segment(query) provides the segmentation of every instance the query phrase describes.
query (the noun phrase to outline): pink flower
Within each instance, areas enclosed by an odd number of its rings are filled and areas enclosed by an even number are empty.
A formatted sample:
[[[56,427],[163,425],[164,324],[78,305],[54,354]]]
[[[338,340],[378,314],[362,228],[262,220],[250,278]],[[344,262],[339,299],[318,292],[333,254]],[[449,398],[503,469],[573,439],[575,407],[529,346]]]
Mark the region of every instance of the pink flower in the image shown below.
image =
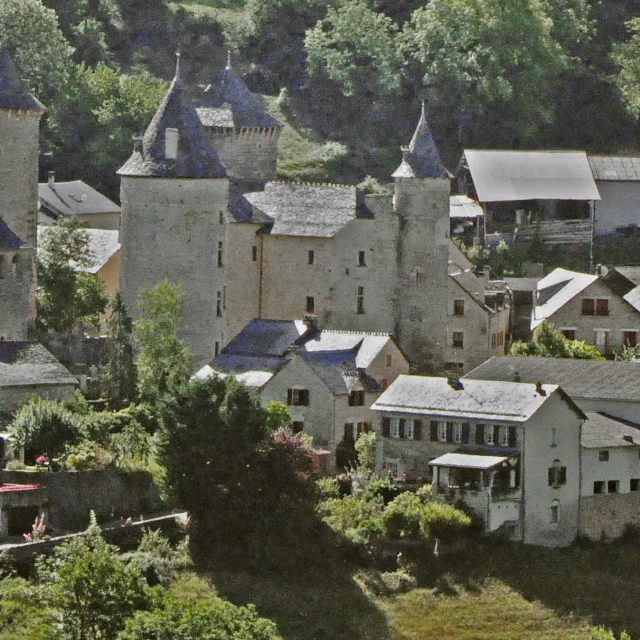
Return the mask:
[[[41,465],[45,463],[47,459],[46,456],[42,455],[36,459],[36,463],[37,465]]]

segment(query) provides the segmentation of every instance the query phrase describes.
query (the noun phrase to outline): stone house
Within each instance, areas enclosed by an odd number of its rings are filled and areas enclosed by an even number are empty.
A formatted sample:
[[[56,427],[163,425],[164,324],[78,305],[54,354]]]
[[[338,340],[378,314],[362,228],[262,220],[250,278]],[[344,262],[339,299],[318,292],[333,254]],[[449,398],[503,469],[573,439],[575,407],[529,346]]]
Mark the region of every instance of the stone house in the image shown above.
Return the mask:
[[[617,538],[624,533],[627,525],[640,526],[640,429],[600,413],[589,412],[583,426],[582,441],[581,517],[580,528],[581,534],[596,540]]]
[[[374,426],[379,433],[378,470],[432,481],[434,498],[454,502],[462,500],[482,517],[489,532],[502,528],[514,539],[530,544],[561,547],[568,544],[578,535],[579,523],[580,469],[580,448],[581,426],[586,416],[557,385],[486,381],[465,379],[402,375],[384,392],[371,408],[380,415]]]
[[[509,306],[505,289],[499,296],[490,285],[488,271],[480,278],[473,273],[450,264],[448,286],[447,333],[444,353],[445,365],[449,371],[459,374],[466,373],[492,356],[503,355],[509,332]]]
[[[408,373],[410,365],[390,335],[351,331],[319,330],[314,319],[306,317],[306,321],[253,320],[231,341],[209,365],[205,365],[195,376],[203,378],[213,375],[232,375],[239,381],[260,391],[263,404],[276,400],[286,404],[294,423],[294,431],[303,431],[313,436],[315,445],[334,452],[337,445],[344,437],[355,439],[359,433],[372,429],[373,415],[369,407],[385,388],[401,374]]]
[[[606,279],[598,275],[586,274],[558,268],[539,281],[537,285],[531,323],[532,331],[544,320],[549,321],[569,339],[583,340],[587,343],[595,346],[605,355],[612,355],[627,345],[633,346],[637,344],[640,327],[640,310],[625,297],[618,295]]]
[[[295,319],[306,313],[317,314],[321,328],[392,333],[406,356],[421,370],[441,368],[446,326],[450,182],[436,149],[423,112],[398,170],[394,173],[394,195],[365,195],[348,185],[263,182],[274,177],[278,127],[228,67],[196,106],[188,99],[178,72],[142,140],[136,141],[134,153],[121,169],[122,243],[121,291],[125,303],[132,310],[138,292],[165,277],[184,284],[184,338],[192,345],[197,367],[209,362],[251,319]],[[220,98],[233,88],[231,98]]]
[[[640,425],[640,363],[620,361],[601,361],[564,358],[545,358],[506,356],[504,357],[493,357],[466,375],[465,379],[516,381],[532,383],[541,382],[559,385],[584,412],[599,412]]]
[[[50,224],[62,216],[72,216],[85,223],[91,228],[115,230],[119,229],[121,208],[89,185],[80,180],[68,182],[56,182],[54,172],[49,172],[47,183],[38,183],[39,215],[39,224]]]

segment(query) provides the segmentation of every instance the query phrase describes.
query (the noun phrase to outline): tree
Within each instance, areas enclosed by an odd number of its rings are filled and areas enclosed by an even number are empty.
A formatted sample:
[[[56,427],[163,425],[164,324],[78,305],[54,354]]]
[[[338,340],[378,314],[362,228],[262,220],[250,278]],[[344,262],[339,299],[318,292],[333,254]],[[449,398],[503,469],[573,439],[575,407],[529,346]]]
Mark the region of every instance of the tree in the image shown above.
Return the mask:
[[[545,320],[534,330],[531,342],[514,342],[509,349],[509,355],[522,356],[566,358],[601,360],[605,359],[596,347],[579,340],[569,340],[560,332],[555,329],[554,325]]]
[[[71,412],[59,401],[36,398],[28,401],[19,408],[9,428],[12,438],[17,445],[26,449],[26,457],[32,459],[40,455],[44,455],[51,459],[59,456],[69,444],[78,444],[82,438],[84,422],[83,417]]]
[[[265,409],[265,413],[268,430],[273,433],[279,429],[284,428],[291,429],[293,425],[291,417],[288,412],[287,407],[284,403],[273,400],[270,400]]]
[[[640,117],[640,18],[636,17],[626,23],[629,37],[626,41],[615,43],[611,55],[611,59],[618,68],[617,73],[610,78],[612,82],[619,92],[626,108],[636,120]]]
[[[140,291],[136,305],[139,310],[139,317],[134,323],[134,341],[138,349],[137,369],[139,394],[144,398],[155,399],[160,397],[170,388],[176,386],[189,377],[192,355],[186,342],[178,337],[182,322],[182,310],[184,295],[182,286],[165,279],[150,289]]]
[[[96,329],[99,323],[99,314],[104,312],[108,301],[104,284],[94,275],[83,270],[91,266],[93,262],[88,246],[88,237],[81,223],[73,217],[59,219],[54,225],[41,230],[40,235],[38,258],[37,322],[41,330],[69,334],[75,329],[91,328]]]
[[[119,293],[117,293],[113,304],[112,313],[107,323],[108,335],[104,353],[105,363],[101,373],[101,380],[102,392],[109,400],[110,408],[121,408],[129,404],[137,397],[137,382],[132,341],[132,321]]]

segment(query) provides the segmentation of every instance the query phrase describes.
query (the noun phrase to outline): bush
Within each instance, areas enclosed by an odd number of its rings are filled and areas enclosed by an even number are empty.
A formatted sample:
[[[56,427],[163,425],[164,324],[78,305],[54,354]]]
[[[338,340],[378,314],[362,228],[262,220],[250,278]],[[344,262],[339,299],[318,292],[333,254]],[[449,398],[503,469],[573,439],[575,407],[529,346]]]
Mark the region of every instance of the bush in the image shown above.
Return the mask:
[[[471,528],[472,520],[468,515],[448,504],[435,501],[430,501],[423,506],[420,524],[420,530],[425,537],[440,540],[444,542],[449,541],[467,532]]]
[[[385,505],[391,502],[400,492],[399,488],[390,481],[388,477],[375,476],[364,490],[362,496],[365,501],[368,501],[376,497],[381,497]]]
[[[354,446],[357,453],[358,468],[361,470],[373,473],[375,471],[376,459],[377,437],[376,432],[371,431],[367,433],[361,433],[357,439]]]
[[[102,469],[112,466],[115,462],[115,456],[100,444],[94,441],[85,440],[77,445],[69,446],[61,458],[60,463],[63,470],[72,471],[82,471]]]
[[[417,580],[406,571],[406,569],[401,568],[393,572],[386,572],[381,574],[381,578],[388,591],[393,594],[400,593],[404,593],[409,591],[417,586]]]
[[[385,534],[392,539],[396,539],[416,537],[421,533],[420,525],[424,510],[424,506],[419,496],[413,492],[408,491],[401,494],[388,504],[382,517],[382,523]]]
[[[340,492],[338,483],[337,479],[333,478],[321,478],[316,481],[316,483],[323,499],[334,498],[340,498]]]
[[[326,523],[335,531],[356,542],[368,542],[382,533],[381,518],[384,508],[381,498],[364,501],[360,495],[352,494],[341,499],[331,498],[318,505],[318,512]]]

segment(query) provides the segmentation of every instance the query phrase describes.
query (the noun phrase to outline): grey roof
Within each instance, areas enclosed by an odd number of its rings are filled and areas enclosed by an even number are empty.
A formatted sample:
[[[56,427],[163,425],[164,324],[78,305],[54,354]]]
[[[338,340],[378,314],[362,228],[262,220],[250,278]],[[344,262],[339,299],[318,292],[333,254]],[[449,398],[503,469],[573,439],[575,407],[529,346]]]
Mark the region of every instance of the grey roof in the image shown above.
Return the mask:
[[[76,215],[98,213],[120,213],[120,207],[108,198],[80,180],[68,182],[40,183],[38,187],[38,197],[42,206],[57,215]]]
[[[44,346],[37,342],[17,341],[0,341],[0,387],[15,387],[37,385],[77,385],[78,381]]]
[[[0,109],[7,110],[40,111],[44,112],[46,109],[38,99],[34,97],[27,85],[22,79],[20,74],[7,49],[4,45],[0,45]]]
[[[221,355],[244,355],[254,357],[283,357],[292,344],[297,340],[306,327],[299,328],[294,321],[288,321],[253,319],[222,349]]]
[[[511,291],[525,291],[532,292],[536,290],[538,282],[542,278],[527,278],[505,277],[504,280]]]
[[[356,348],[347,350],[324,352],[302,352],[300,356],[318,376],[330,391],[335,395],[348,394],[351,389],[351,385],[348,385],[348,378],[347,374],[356,370],[355,356],[357,352]]]
[[[640,266],[615,266],[612,268],[636,286],[640,285]]]
[[[240,223],[273,224],[273,219],[251,204],[244,195],[242,181],[232,176],[229,180],[229,202],[228,209],[232,216],[234,222]]]
[[[453,388],[446,377],[437,377],[406,375],[400,375],[377,400],[371,408],[375,410],[405,413],[437,415],[447,417],[487,419],[498,421],[525,422],[560,388],[556,385],[545,384],[542,388],[545,394],[541,395],[534,384],[466,379],[462,380],[459,388]],[[579,411],[563,393],[566,401],[570,402],[575,410]]]
[[[481,380],[513,380],[515,372],[519,375],[520,380],[524,382],[538,382],[558,384],[571,397],[577,399],[626,400],[640,402],[640,363],[630,362],[584,360],[567,358],[548,358],[517,356],[494,356],[468,373],[463,377]]]
[[[436,178],[447,178],[448,174],[441,161],[425,116],[425,106],[423,101],[421,115],[412,139],[408,148],[408,154],[404,156],[401,164],[392,176],[397,177]]]
[[[332,237],[350,222],[358,217],[357,191],[355,186],[331,184],[291,183],[283,182],[266,182],[264,191],[247,193],[246,198],[251,204],[274,220],[273,226],[270,231],[271,235],[326,237]]]
[[[636,311],[640,312],[640,286],[637,286],[624,295],[623,298],[626,302],[632,306]]]
[[[265,109],[261,98],[251,93],[242,80],[237,76],[229,63],[220,73],[218,77],[205,91],[203,96],[198,105],[197,113],[204,126],[225,127],[234,127],[238,128],[247,127],[270,127],[279,126],[278,121],[269,114]]]
[[[539,199],[564,200],[601,200],[585,151],[514,151],[492,150],[467,150],[464,154],[480,202],[513,201]]]
[[[465,195],[451,195],[449,212],[450,218],[457,218],[474,219],[485,214],[481,205],[476,201]]]
[[[9,250],[18,249],[24,244],[20,238],[11,230],[0,215],[0,250]]]
[[[494,310],[484,304],[484,281],[469,271],[463,271],[458,269],[453,272],[450,271],[449,276],[484,310],[491,313],[495,313]]]
[[[636,156],[616,156],[594,155],[588,154],[588,160],[595,180],[612,181],[640,181],[640,157]]]
[[[88,250],[93,263],[91,267],[85,270],[89,273],[96,273],[119,251],[121,246],[119,242],[119,230],[109,230],[89,228],[85,230],[88,238]]]
[[[499,465],[509,458],[501,456],[488,456],[458,453],[447,453],[429,462],[429,465],[447,467],[484,469],[490,469]]]
[[[640,428],[629,425],[622,421],[601,413],[591,412],[586,413],[587,419],[583,424],[581,439],[581,445],[585,448],[608,448],[619,447],[640,446]]]
[[[126,176],[180,178],[225,178],[227,173],[216,152],[210,143],[208,134],[200,122],[194,106],[184,94],[179,74],[177,74],[156,112],[143,137],[142,150],[136,150],[117,173]],[[167,128],[175,128],[179,130],[178,159],[169,159],[165,157],[165,132]]]

